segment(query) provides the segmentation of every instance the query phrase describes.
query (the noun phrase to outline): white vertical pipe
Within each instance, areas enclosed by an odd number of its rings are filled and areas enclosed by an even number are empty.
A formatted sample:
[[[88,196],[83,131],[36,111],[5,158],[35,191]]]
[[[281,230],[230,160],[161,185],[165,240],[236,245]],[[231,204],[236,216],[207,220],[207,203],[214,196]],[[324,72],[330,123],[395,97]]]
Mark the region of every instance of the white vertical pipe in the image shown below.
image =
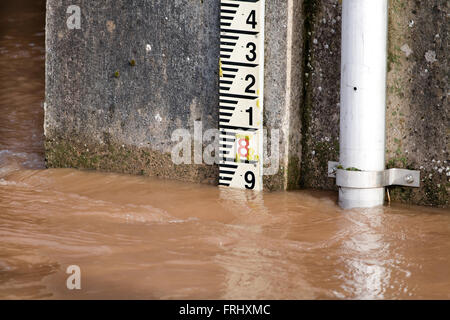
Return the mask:
[[[340,163],[345,169],[353,167],[365,171],[381,171],[385,169],[385,125],[387,46],[388,0],[343,0],[342,27],[341,78],[340,127]],[[383,205],[384,201],[384,188],[364,189],[340,188],[339,195],[339,203],[343,208],[372,207]]]

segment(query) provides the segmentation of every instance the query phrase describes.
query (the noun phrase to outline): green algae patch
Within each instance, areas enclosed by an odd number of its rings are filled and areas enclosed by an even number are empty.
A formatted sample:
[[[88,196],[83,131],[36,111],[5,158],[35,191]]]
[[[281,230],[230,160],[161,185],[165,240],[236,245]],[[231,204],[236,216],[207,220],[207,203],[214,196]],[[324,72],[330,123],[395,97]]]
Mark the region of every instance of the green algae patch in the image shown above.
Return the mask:
[[[95,170],[106,172],[111,172],[160,177],[184,181],[205,183],[210,184],[217,184],[219,175],[217,166],[203,165],[188,165],[184,164],[178,165],[173,164],[170,154],[160,152],[145,148],[115,144],[84,144],[78,141],[68,140],[52,140],[45,141],[46,156],[45,160],[47,168],[69,168]]]

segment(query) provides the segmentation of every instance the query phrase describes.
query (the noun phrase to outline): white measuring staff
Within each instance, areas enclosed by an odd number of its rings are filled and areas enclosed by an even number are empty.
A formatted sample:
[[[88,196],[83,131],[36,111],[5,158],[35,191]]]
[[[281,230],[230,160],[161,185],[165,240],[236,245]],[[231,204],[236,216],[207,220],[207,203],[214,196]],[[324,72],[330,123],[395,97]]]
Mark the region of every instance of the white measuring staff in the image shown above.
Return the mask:
[[[220,21],[220,89],[219,118],[220,142],[220,166],[219,186],[255,190],[260,191],[263,187],[263,123],[264,69],[264,22],[265,0],[221,0]]]

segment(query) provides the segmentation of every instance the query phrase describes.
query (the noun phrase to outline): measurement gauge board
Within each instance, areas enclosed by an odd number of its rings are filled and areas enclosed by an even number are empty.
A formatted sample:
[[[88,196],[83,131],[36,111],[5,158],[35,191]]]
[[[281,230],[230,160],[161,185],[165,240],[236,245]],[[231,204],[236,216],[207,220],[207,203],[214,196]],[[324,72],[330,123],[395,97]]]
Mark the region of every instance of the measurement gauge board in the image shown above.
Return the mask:
[[[219,102],[220,158],[219,166],[220,170],[219,186],[261,191],[263,187],[263,109],[264,65],[264,22],[265,0],[220,0],[220,77],[219,88],[220,98]]]

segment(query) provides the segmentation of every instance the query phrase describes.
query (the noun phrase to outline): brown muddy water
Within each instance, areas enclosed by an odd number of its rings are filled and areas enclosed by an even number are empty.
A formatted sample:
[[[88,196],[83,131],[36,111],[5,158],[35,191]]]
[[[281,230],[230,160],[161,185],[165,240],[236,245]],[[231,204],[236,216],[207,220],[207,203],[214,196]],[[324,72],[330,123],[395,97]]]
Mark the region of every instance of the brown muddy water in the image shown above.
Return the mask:
[[[313,192],[260,193],[226,190],[211,186],[166,181],[149,178],[63,169],[44,170],[43,136],[44,58],[44,1],[29,1],[26,6],[7,7],[2,1],[0,17],[0,299],[40,298],[89,299],[93,298],[196,299],[228,298],[239,299],[419,299],[450,299],[450,211],[397,205],[380,209],[343,211],[336,206],[336,194]],[[81,291],[69,291],[66,286],[68,265],[78,265],[81,269]],[[23,0],[9,2],[24,4]]]

